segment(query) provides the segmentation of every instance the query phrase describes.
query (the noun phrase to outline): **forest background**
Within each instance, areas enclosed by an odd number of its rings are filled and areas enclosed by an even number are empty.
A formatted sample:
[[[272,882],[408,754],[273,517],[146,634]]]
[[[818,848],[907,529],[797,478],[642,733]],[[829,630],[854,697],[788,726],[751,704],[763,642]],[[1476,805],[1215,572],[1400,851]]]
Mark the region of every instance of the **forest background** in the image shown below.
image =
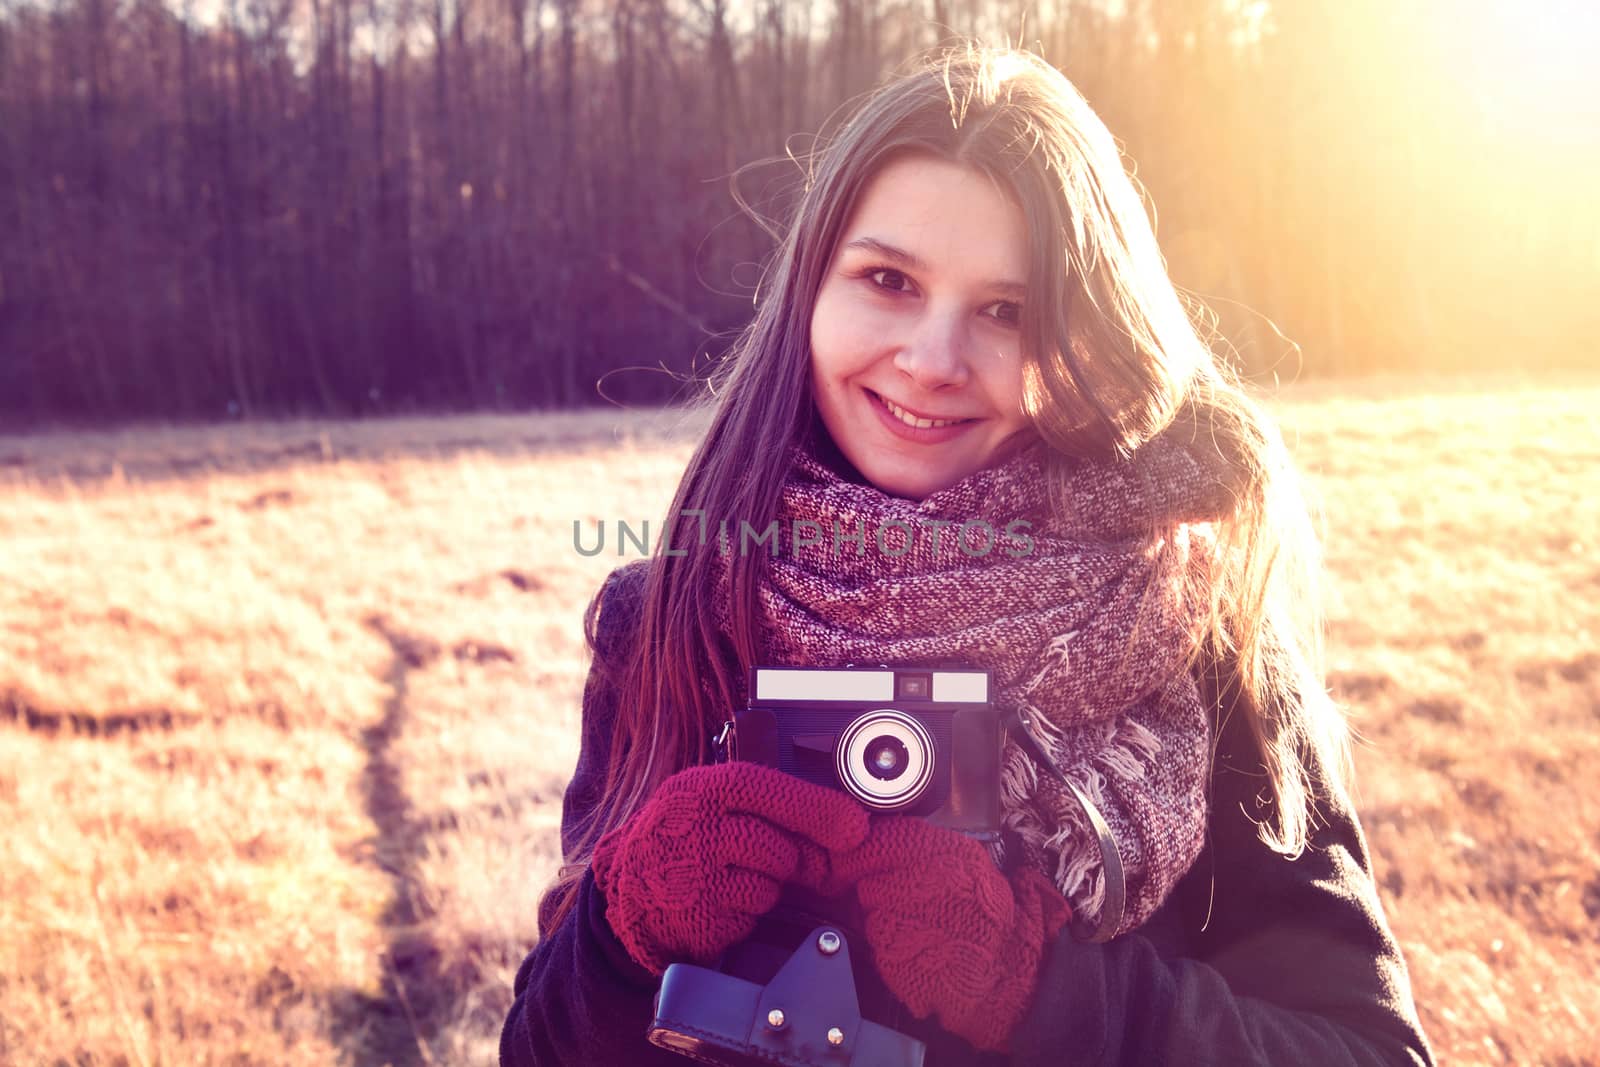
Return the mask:
[[[1243,370],[1259,378],[1583,366],[1581,339],[1600,330],[1599,90],[1589,69],[1598,18],[1584,2],[1221,0],[815,0],[0,0],[0,414],[10,422],[551,407],[674,399],[685,373],[722,353],[745,320],[772,240],[732,195],[772,221],[792,207],[816,133],[911,52],[957,32],[1023,42],[1067,72],[1120,138],[1159,211],[1159,233],[1175,279],[1213,308]]]

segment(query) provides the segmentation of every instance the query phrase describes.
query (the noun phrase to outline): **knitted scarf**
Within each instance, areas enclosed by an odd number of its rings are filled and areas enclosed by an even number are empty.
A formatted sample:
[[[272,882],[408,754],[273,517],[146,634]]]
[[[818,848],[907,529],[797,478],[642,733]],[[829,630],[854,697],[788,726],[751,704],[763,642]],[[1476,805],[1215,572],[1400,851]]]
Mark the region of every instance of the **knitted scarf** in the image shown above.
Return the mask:
[[[1143,923],[1191,865],[1204,842],[1211,719],[1185,663],[1199,630],[1212,563],[1211,522],[1232,513],[1234,473],[1209,440],[1178,441],[1171,430],[1140,447],[1131,460],[1068,460],[1063,507],[1052,507],[1046,472],[1051,453],[1038,441],[919,502],[892,497],[863,482],[828,442],[794,445],[778,513],[782,551],[771,552],[759,593],[764,663],[824,666],[871,663],[989,668],[997,707],[1028,711],[1038,739],[1106,817],[1124,869],[1127,903],[1117,934]],[[1080,917],[1099,917],[1106,891],[1099,840],[1070,794],[1008,738],[1002,761],[1003,824],[1027,862],[1054,880]],[[726,605],[731,566],[723,563],[721,604]]]

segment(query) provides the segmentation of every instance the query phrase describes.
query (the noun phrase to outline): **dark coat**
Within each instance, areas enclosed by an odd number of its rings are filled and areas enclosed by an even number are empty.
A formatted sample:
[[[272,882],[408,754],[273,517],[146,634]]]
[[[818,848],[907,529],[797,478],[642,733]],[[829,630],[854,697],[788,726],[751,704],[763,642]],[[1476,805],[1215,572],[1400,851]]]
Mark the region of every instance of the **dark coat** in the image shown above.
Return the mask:
[[[1386,922],[1370,869],[1365,838],[1347,799],[1326,789],[1320,767],[1312,767],[1318,819],[1306,852],[1292,862],[1264,845],[1246,812],[1257,811],[1265,775],[1237,716],[1224,715],[1212,784],[1212,815],[1207,846],[1173,893],[1145,925],[1106,944],[1079,943],[1064,933],[1046,959],[1031,1010],[1013,1035],[1010,1062],[1019,1065],[1117,1064],[1320,1065],[1432,1064],[1432,1056],[1416,1015],[1405,964]],[[657,980],[630,959],[605,922],[603,898],[585,873],[573,909],[521,964],[514,985],[515,1000],[502,1034],[500,1062],[507,1067],[562,1064],[682,1066],[690,1061],[645,1042]],[[564,803],[562,833],[564,850],[582,813],[594,806],[605,776],[617,697],[604,672],[592,667],[584,695],[581,751]],[[615,571],[604,585],[595,637],[596,660],[603,661],[629,640],[638,616],[645,566],[641,562]],[[963,1042],[903,1014],[878,1020],[922,1038],[929,1044],[928,1067],[1009,1062],[1001,1056],[976,1057]]]

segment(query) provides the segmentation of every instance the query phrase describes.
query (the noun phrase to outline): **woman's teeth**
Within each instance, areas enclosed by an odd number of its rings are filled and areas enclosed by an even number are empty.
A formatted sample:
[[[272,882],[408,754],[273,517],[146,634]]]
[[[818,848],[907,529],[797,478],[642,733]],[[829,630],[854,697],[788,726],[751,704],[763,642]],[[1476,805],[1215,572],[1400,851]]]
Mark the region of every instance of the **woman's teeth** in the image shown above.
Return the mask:
[[[917,428],[935,428],[967,421],[966,419],[954,419],[940,420],[921,418],[916,417],[886,398],[880,396],[879,398],[893,415],[900,421],[906,425]]]

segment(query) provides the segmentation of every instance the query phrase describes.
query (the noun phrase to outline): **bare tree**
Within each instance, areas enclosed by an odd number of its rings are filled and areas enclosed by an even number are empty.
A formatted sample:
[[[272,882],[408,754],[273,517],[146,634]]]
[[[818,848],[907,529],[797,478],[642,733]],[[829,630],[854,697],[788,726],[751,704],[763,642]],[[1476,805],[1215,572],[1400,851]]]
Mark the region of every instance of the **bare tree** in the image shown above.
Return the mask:
[[[1483,291],[1519,310],[1517,350],[1554,364],[1582,358],[1600,217],[1581,177],[1527,193],[1531,157],[1552,173],[1592,174],[1600,146],[1580,134],[1510,153],[1448,97],[1463,58],[1427,26],[1450,13],[1445,2],[1243,5],[1222,0],[1056,0],[1040,9],[1011,0],[756,0],[226,0],[218,10],[186,0],[0,0],[0,383],[0,411],[9,415],[213,415],[291,410],[358,412],[399,406],[581,404],[605,394],[644,401],[674,393],[674,377],[613,371],[661,365],[678,372],[717,353],[748,319],[751,267],[771,253],[771,238],[737,215],[726,182],[744,163],[811,147],[804,136],[916,48],[952,33],[1018,37],[1020,30],[1070,76],[1117,134],[1153,201],[1172,276],[1211,303],[1251,372],[1291,372],[1280,330],[1301,342],[1306,368],[1332,373],[1384,366],[1425,342],[1440,367],[1493,360],[1512,342],[1484,326]],[[792,206],[800,171],[758,170],[755,205]],[[1477,242],[1461,239],[1480,187],[1517,208],[1481,221]]]

